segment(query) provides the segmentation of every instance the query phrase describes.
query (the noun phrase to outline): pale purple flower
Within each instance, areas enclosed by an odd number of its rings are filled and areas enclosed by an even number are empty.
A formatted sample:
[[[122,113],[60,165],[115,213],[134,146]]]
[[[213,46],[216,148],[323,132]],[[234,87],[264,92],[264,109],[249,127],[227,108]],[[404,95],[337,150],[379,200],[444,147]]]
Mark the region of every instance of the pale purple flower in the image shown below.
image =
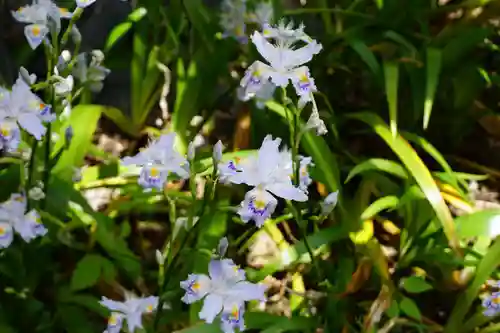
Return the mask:
[[[69,19],[72,17],[72,13],[65,8],[58,7],[55,3],[50,0],[34,0],[32,4],[30,5],[23,6],[12,12],[13,17],[19,22],[29,24],[24,28],[25,35],[29,44],[32,49],[36,49],[45,39],[49,34],[51,27],[55,27],[55,32],[58,34],[61,28],[61,19]]]
[[[257,227],[261,227],[267,219],[271,217],[276,208],[277,204],[277,200],[268,192],[264,190],[258,188],[254,188],[254,189],[246,193],[245,197],[239,208],[237,212],[242,220],[242,221],[246,223],[252,220],[254,221]]]
[[[484,315],[489,317],[496,316],[500,313],[500,292],[494,292],[490,295],[489,295],[483,300],[482,305],[485,309],[483,313]]]
[[[103,297],[99,303],[111,311],[111,315],[108,320],[108,326],[106,332],[110,333],[119,332],[122,326],[124,320],[126,320],[129,333],[133,333],[136,328],[142,328],[142,315],[146,313],[152,313],[158,305],[158,297],[154,296],[139,298],[133,295],[127,294],[125,302],[116,301]]]
[[[169,133],[161,136],[158,140],[151,143],[134,157],[125,157],[122,161],[124,165],[135,165],[142,166],[138,182],[142,186],[146,189],[162,189],[170,173],[176,174],[182,178],[189,178],[188,166],[188,162],[181,154],[174,150],[175,133]]]
[[[304,31],[304,27],[302,24],[295,30],[292,23],[286,25],[283,20],[277,26],[272,26],[268,24],[264,24],[262,33],[255,31],[251,37],[253,43],[262,57],[266,60],[267,64],[260,61],[255,61],[247,70],[240,84],[243,89],[241,95],[246,99],[254,97],[272,96],[271,89],[269,85],[269,81],[275,86],[286,88],[291,82],[299,98],[299,108],[302,109],[306,104],[312,100],[313,94],[317,89],[313,78],[311,77],[309,69],[305,64],[312,60],[313,56],[321,52],[322,46],[310,37]],[[268,87],[262,88],[267,85]]]
[[[269,135],[264,138],[260,148],[256,156],[250,156],[245,159],[240,170],[228,179],[232,182],[238,184],[244,183],[255,188],[245,194],[245,199],[241,204],[238,213],[244,222],[254,220],[257,226],[261,226],[267,218],[269,218],[276,208],[277,200],[270,193],[278,197],[288,200],[303,201],[307,201],[307,194],[301,189],[294,186],[292,182],[293,169],[289,153],[282,152],[278,149],[282,139],[274,139]]]
[[[4,248],[9,246],[12,243],[14,231],[19,234],[24,241],[29,242],[34,239],[45,235],[48,231],[41,222],[39,214],[34,209],[25,214],[26,208],[26,199],[24,195],[20,194],[12,194],[8,201],[0,204],[0,248]]]
[[[204,320],[208,323],[212,323],[216,316],[222,313],[226,315],[234,310],[235,306],[239,307],[243,306],[246,301],[255,300],[265,300],[265,296],[266,286],[259,284],[254,284],[245,280],[245,273],[235,265],[233,261],[229,259],[221,259],[219,260],[211,260],[209,264],[209,276],[202,274],[189,274],[187,280],[181,282],[180,285],[186,292],[182,299],[183,302],[190,304],[199,300],[203,299],[204,303],[202,309],[199,314],[200,319]]]
[[[246,9],[246,0],[223,0],[221,5],[220,24],[224,30],[222,36],[223,38],[232,37],[241,43],[247,43],[248,39],[246,35],[246,25],[245,21]]]
[[[45,133],[46,129],[42,122],[50,122],[55,119],[55,115],[51,113],[51,106],[45,103],[36,95],[32,93],[28,85],[20,75],[12,87],[11,92],[4,89],[0,98],[0,124],[7,122],[16,122],[24,129],[39,141]]]

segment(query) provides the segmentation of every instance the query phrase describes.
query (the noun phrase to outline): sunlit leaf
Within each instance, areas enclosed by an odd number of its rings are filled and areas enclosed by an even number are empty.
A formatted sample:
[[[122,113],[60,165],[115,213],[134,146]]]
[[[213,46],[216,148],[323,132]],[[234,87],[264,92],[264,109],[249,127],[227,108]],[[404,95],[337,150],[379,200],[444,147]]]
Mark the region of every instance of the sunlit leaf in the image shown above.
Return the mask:
[[[390,124],[391,131],[394,137],[397,133],[398,92],[399,74],[399,67],[398,63],[389,61],[384,61],[383,65],[384,69],[384,76],[385,82],[386,96],[389,108]]]
[[[424,108],[423,128],[427,129],[430,118],[432,109],[434,103],[434,99],[439,80],[441,65],[441,50],[433,48],[427,48],[427,60],[426,67],[427,71],[426,84],[426,90]]]
[[[133,27],[133,23],[140,21],[147,13],[147,9],[141,7],[134,10],[128,17],[126,21],[117,25],[113,29],[109,34],[105,44],[104,51],[108,51]]]
[[[367,171],[381,171],[386,172],[400,178],[404,179],[408,179],[408,174],[405,168],[404,168],[398,163],[390,160],[377,158],[372,158],[360,163],[353,168],[348,175],[345,181],[345,183],[349,182],[353,177],[359,174],[363,173]]]
[[[460,248],[454,222],[450,212],[430,172],[420,158],[406,140],[399,136],[394,137],[388,127],[382,119],[373,113],[364,112],[349,116],[353,118],[360,120],[371,126],[374,130],[391,148],[398,156],[402,162],[413,176],[436,213],[437,216],[442,225],[451,247],[456,250]]]

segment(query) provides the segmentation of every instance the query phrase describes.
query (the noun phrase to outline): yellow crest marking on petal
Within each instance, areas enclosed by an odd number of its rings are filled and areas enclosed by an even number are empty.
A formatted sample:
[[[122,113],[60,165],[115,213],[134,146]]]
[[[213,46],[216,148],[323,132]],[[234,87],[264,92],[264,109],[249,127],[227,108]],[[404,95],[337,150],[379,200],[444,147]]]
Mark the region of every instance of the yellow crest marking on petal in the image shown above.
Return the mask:
[[[254,201],[254,204],[257,209],[264,209],[266,207],[266,203],[262,200],[257,199],[257,200]]]
[[[0,127],[0,134],[2,137],[6,137],[10,135],[10,131],[11,132],[9,128],[5,127]]]
[[[154,167],[150,169],[150,175],[153,177],[157,177],[159,174],[160,173],[158,169]]]
[[[38,37],[40,35],[41,31],[40,27],[37,25],[33,27],[32,30],[32,34],[36,37]]]
[[[239,310],[238,306],[234,306],[231,313],[232,317],[237,318],[239,317]]]
[[[113,326],[115,326],[118,322],[118,318],[117,314],[113,313],[112,313],[110,317],[108,319],[108,325]]]
[[[0,226],[0,236],[4,236],[7,232],[5,228]]]
[[[146,311],[148,312],[152,312],[153,310],[153,306],[154,305],[150,304],[146,307]]]
[[[500,297],[497,297],[492,299],[492,303],[499,304],[500,304]]]
[[[198,282],[194,282],[191,288],[194,290],[199,290],[201,287],[200,283]]]

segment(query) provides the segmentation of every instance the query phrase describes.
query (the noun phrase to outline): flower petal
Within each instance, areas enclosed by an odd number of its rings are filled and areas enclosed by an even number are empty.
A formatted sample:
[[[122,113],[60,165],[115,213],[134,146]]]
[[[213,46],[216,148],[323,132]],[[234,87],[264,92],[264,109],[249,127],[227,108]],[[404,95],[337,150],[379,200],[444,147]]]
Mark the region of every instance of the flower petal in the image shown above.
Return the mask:
[[[223,304],[223,299],[218,295],[210,294],[205,298],[204,302],[203,307],[199,314],[200,319],[204,319],[206,323],[212,323],[216,316],[221,312]]]
[[[299,201],[303,202],[308,200],[308,196],[303,191],[298,188],[294,187],[291,183],[286,183],[278,183],[270,184],[266,185],[266,190],[271,192],[277,196],[287,200],[292,200]]]

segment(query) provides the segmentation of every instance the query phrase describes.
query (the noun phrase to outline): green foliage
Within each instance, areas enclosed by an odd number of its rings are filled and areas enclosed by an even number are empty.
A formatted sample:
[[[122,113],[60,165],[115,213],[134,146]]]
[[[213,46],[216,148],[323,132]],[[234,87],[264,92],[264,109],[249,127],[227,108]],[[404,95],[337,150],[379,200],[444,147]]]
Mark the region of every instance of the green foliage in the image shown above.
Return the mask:
[[[500,7],[496,1],[427,1],[413,0],[341,1],[319,0],[291,6],[283,1],[271,0],[275,18],[304,22],[305,32],[322,44],[322,51],[307,65],[318,90],[305,108],[299,108],[293,88],[278,89],[259,109],[254,100],[241,101],[240,81],[251,63],[264,60],[251,40],[244,44],[222,34],[220,3],[200,0],[131,0],[129,15],[110,30],[102,46],[105,62],[113,71],[123,69],[130,80],[130,92],[122,93],[127,106],[99,105],[99,93],[78,80],[66,96],[55,95],[54,83],[70,74],[77,60],[74,53],[66,69],[53,70],[62,49],[78,52],[80,44],[74,34],[69,45],[61,45],[73,24],[82,25],[106,8],[85,8],[82,15],[63,23],[61,34],[32,53],[27,52],[23,35],[2,32],[20,28],[22,23],[8,23],[0,5],[1,34],[12,59],[40,76],[31,87],[57,115],[40,142],[23,130],[20,146],[14,152],[0,151],[0,223],[16,225],[3,203],[15,192],[28,195],[28,210],[36,209],[48,234],[26,242],[18,230],[11,245],[0,248],[0,332],[103,332],[109,310],[99,304],[102,297],[123,301],[130,291],[140,296],[158,295],[160,305],[143,318],[144,332],[220,333],[219,321],[206,325],[198,318],[203,302],[184,305],[179,285],[190,273],[207,274],[220,238],[229,238],[228,254],[245,271],[248,281],[268,285],[266,303],[249,302],[245,315],[246,329],[261,332],[430,332],[461,333],[498,331],[495,317],[486,317],[481,301],[497,289],[490,282],[500,280],[499,208],[478,209],[478,192],[469,181],[484,181],[491,186],[498,186],[494,157],[480,161],[479,153],[498,133],[498,23]],[[223,165],[251,157],[267,134],[281,138],[290,151],[295,185],[304,174],[296,157],[309,155],[313,162],[308,171],[312,179],[306,203],[279,200],[275,213],[259,228],[243,221],[237,212],[249,186],[221,184],[220,172],[212,157],[212,145],[220,138],[224,143]],[[176,133],[175,150],[185,157],[192,142],[205,141],[189,159],[190,178],[181,180],[170,173],[165,187],[145,192],[136,179],[144,175],[140,165],[126,166],[118,159],[139,153],[148,140],[170,132]],[[101,143],[115,134],[125,146],[119,153],[110,154]],[[325,195],[338,191],[338,205],[329,214],[323,213]],[[321,136],[309,127],[316,111],[329,132]],[[259,26],[248,21],[244,33],[248,38]],[[0,102],[0,126],[10,118]],[[6,145],[6,131],[0,127],[0,147]],[[30,194],[35,187],[44,191],[43,199]],[[71,115],[64,116],[66,103],[72,104]],[[252,11],[262,1],[248,0]],[[102,204],[96,199],[102,192],[106,198]],[[1,81],[9,77],[1,69]],[[0,224],[0,245],[4,230]],[[65,2],[73,10],[73,1]]]

